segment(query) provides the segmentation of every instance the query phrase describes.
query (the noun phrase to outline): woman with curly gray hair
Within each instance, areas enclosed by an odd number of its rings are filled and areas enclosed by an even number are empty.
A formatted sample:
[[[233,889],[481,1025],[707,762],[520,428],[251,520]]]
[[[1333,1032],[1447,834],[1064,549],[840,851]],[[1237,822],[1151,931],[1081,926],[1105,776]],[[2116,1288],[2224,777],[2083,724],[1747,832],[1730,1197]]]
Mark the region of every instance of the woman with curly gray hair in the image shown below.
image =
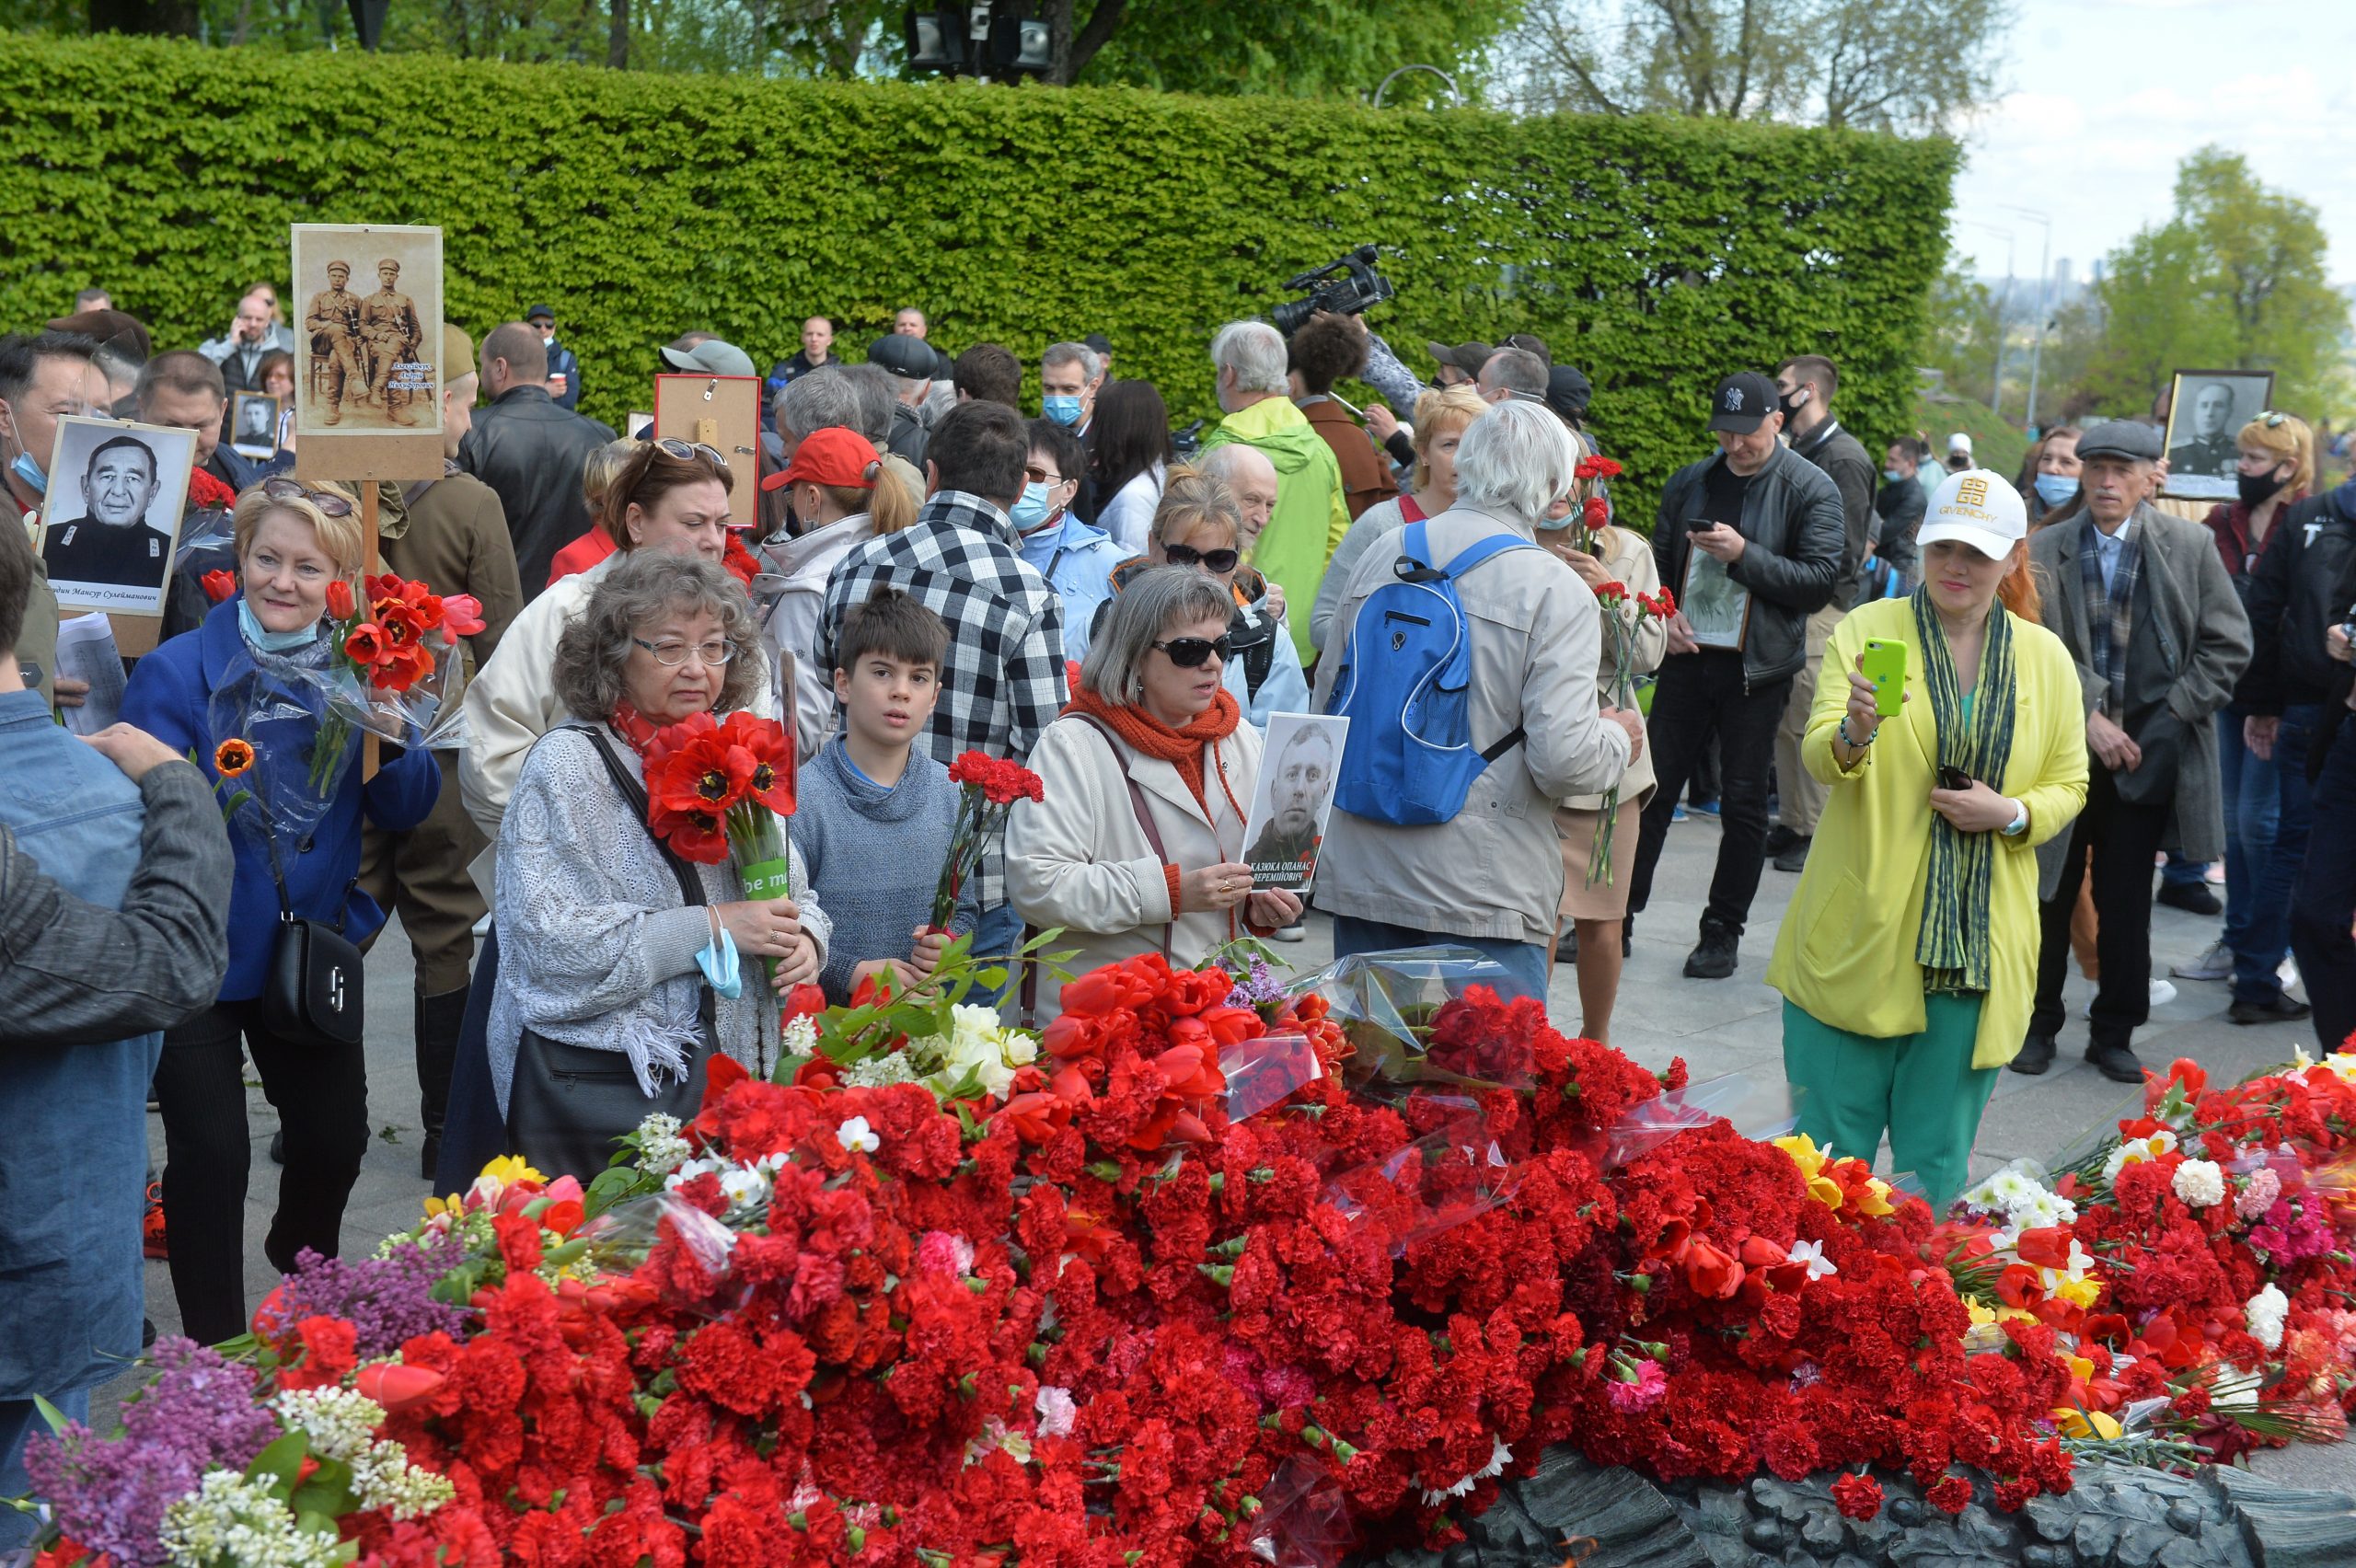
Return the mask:
[[[697,714],[745,708],[768,677],[748,600],[721,567],[692,558],[635,551],[607,571],[557,647],[555,689],[572,720],[540,737],[525,762],[500,832],[494,907],[502,947],[489,1030],[489,1057],[512,1148],[551,1176],[567,1171],[586,1178],[605,1167],[614,1142],[654,1111],[690,1117],[701,1101],[704,1060],[717,1051],[765,1076],[779,1057],[779,1007],[763,990],[757,960],[770,961],[777,990],[817,978],[831,927],[810,895],[799,854],[791,856],[791,897],[745,901],[732,867],[689,863],[650,834],[642,753],[658,731]]]

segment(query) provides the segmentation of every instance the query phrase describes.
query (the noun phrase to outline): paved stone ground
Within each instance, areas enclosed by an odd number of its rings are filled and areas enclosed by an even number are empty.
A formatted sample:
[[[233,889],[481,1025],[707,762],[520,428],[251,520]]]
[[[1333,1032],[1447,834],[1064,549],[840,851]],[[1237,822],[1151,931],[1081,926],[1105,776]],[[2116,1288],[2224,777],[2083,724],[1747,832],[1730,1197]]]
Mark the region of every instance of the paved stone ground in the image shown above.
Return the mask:
[[[1682,1054],[1695,1079],[1747,1070],[1770,1088],[1781,1086],[1781,998],[1761,980],[1795,876],[1766,870],[1735,977],[1715,983],[1684,979],[1680,968],[1693,942],[1719,837],[1715,819],[1700,816],[1674,827],[1657,876],[1653,906],[1639,919],[1611,1032],[1613,1043],[1647,1067],[1661,1068]],[[346,1214],[345,1252],[365,1252],[387,1234],[414,1223],[430,1185],[417,1175],[419,1135],[411,1050],[410,955],[397,927],[378,942],[368,963],[370,1122],[378,1130]],[[2038,1078],[2003,1073],[1981,1129],[1972,1170],[1978,1176],[2019,1155],[2049,1159],[2086,1130],[2112,1122],[2137,1096],[2086,1066],[2082,1009],[2092,991],[2073,969],[2069,997],[2073,1020],[2052,1070]],[[2148,1066],[2189,1055],[2227,1081],[2317,1046],[2307,1024],[2232,1027],[2223,1017],[2229,997],[2224,984],[2178,981],[2179,997],[2155,1011],[2135,1045]],[[246,1225],[249,1307],[276,1283],[260,1251],[277,1191],[278,1171],[266,1153],[276,1115],[249,1076],[248,1121],[254,1157]],[[2356,1444],[2326,1448],[2304,1445],[2261,1457],[2257,1468],[2288,1483],[2356,1489]],[[2153,916],[2155,970],[2188,960],[2215,938],[2218,922],[2158,906]],[[166,1264],[148,1263],[148,1311],[161,1332],[174,1332],[179,1321]],[[1569,1029],[1580,1021],[1575,975],[1567,963],[1558,968],[1550,1000],[1557,1024]],[[1308,942],[1284,951],[1299,968],[1315,967],[1330,958],[1330,925],[1312,917]],[[102,1424],[126,1382],[100,1391],[97,1414]],[[150,1117],[151,1148],[159,1170],[163,1155],[160,1118]]]

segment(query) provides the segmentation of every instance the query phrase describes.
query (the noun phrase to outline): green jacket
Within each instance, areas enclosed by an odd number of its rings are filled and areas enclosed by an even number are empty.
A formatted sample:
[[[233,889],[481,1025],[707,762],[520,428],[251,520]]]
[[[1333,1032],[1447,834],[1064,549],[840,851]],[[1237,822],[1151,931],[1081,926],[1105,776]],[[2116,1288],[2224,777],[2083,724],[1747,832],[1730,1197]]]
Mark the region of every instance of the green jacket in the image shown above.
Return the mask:
[[[1270,459],[1278,476],[1278,497],[1270,519],[1249,556],[1252,563],[1283,588],[1287,600],[1287,625],[1305,667],[1315,657],[1307,609],[1313,605],[1330,557],[1350,525],[1338,464],[1332,449],[1288,398],[1270,397],[1229,415],[1202,439],[1203,453],[1238,441],[1253,446]]]

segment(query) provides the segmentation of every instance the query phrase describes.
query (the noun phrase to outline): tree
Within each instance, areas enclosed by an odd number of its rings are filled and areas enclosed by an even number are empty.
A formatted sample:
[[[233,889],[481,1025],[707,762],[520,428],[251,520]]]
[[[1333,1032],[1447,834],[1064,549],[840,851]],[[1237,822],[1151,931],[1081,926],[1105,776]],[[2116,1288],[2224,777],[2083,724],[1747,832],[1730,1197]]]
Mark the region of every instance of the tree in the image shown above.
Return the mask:
[[[2175,185],[2175,213],[2167,223],[2140,232],[2108,258],[2096,293],[2102,317],[2102,340],[2086,370],[2085,390],[2099,407],[2141,409],[2165,388],[2173,371],[2185,368],[2250,368],[2274,371],[2278,406],[2316,409],[2333,390],[2341,341],[2350,323],[2347,301],[2327,282],[2327,238],[2312,204],[2258,182],[2242,156],[2208,146],[2184,158]]]
[[[1655,112],[1925,133],[1949,132],[1965,113],[1995,97],[1998,63],[2012,19],[2010,0],[1913,0],[1900,7],[1877,0],[1534,0],[1521,24],[1506,36],[1495,65],[1507,98],[1531,112]]]

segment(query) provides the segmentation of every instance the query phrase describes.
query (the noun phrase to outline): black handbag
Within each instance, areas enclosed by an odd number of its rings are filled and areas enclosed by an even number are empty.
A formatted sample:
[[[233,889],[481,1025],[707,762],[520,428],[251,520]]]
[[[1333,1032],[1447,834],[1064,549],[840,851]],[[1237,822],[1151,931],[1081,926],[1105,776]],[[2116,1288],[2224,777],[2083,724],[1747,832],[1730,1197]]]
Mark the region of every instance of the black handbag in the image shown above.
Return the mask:
[[[343,935],[341,917],[333,924],[293,915],[273,838],[268,847],[281,912],[260,998],[261,1022],[271,1032],[286,1038],[329,1046],[358,1046],[364,1029],[364,959],[358,948]]]
[[[644,1093],[626,1054],[565,1043],[525,1027],[520,1037],[510,1087],[506,1124],[510,1150],[549,1177],[570,1173],[585,1182],[608,1166],[618,1138],[633,1131],[649,1113],[663,1113],[685,1122],[699,1113],[704,1086],[704,1065],[717,1048],[716,999],[710,986],[699,986],[699,1012],[702,1048],[689,1061],[685,1078],[665,1082],[653,1098]],[[588,734],[614,782],[642,824],[647,817],[648,799],[601,734],[588,725],[567,726]],[[686,905],[704,905],[704,890],[694,868],[658,838],[653,841],[676,877]]]

